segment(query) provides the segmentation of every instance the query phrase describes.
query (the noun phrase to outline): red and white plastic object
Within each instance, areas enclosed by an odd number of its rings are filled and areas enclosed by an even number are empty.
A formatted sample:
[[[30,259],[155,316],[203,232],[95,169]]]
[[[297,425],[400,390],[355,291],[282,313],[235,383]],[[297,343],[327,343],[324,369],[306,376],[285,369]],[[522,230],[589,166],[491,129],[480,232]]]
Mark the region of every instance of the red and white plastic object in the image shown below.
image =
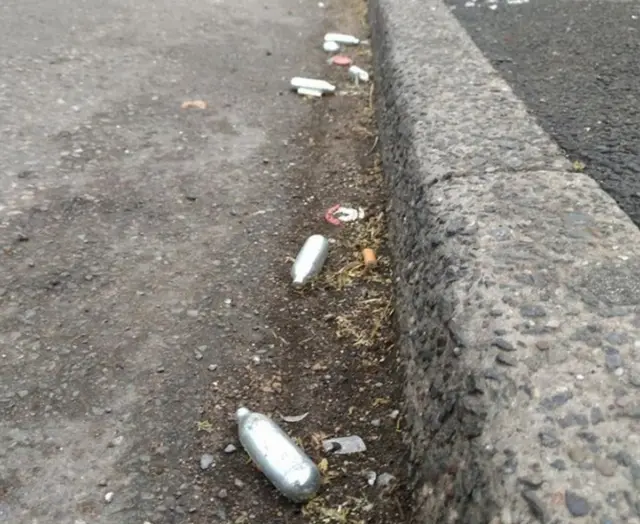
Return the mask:
[[[356,208],[344,207],[338,204],[328,209],[325,214],[325,220],[329,223],[336,226],[342,225],[342,223],[355,221],[364,218],[364,210],[361,208]]]

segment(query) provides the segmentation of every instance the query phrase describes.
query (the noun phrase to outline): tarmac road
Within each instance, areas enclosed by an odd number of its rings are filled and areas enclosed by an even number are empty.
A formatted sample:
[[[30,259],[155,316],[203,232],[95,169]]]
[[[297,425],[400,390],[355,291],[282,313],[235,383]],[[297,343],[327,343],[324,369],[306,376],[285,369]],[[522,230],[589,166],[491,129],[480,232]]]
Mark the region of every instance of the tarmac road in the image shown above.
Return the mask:
[[[260,291],[266,265],[275,261],[273,242],[290,212],[278,208],[283,186],[279,176],[292,154],[285,142],[310,115],[309,105],[287,92],[289,77],[303,71],[309,54],[321,40],[324,19],[315,1],[160,0],[5,0],[0,7],[0,308],[0,522],[15,524],[109,524],[225,521],[219,502],[207,499],[193,478],[200,472],[200,452],[194,453],[193,434],[212,378],[237,365],[258,334],[264,297]],[[205,99],[208,109],[180,109],[184,100]],[[213,448],[223,445],[215,429],[208,438]]]
[[[516,1],[448,0],[454,13],[479,47],[508,82],[542,126],[558,143],[573,161],[578,161],[585,165],[585,172],[598,182],[605,191],[611,195],[636,224],[640,225],[640,112],[637,101],[640,97],[638,58],[640,51],[640,1],[546,0]]]

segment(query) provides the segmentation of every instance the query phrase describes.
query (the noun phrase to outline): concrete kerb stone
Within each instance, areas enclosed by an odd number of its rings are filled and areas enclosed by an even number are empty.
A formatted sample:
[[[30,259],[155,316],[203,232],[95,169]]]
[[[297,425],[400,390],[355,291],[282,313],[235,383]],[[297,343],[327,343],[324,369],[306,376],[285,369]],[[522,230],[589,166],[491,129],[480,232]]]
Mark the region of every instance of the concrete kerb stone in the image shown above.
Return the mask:
[[[378,115],[383,164],[391,192],[390,212],[397,281],[396,315],[406,364],[406,404],[410,435],[414,521],[422,523],[521,524],[540,522],[640,522],[640,232],[593,180],[571,170],[567,161],[477,49],[447,8],[438,0],[369,0],[374,49]]]

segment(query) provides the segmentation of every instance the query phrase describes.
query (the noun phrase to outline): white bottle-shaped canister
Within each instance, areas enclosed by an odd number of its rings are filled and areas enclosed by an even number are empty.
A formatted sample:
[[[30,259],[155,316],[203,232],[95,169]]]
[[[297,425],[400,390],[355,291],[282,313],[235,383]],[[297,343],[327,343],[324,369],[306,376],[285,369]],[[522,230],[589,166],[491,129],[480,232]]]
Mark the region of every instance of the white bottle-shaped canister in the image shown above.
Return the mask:
[[[265,415],[251,411],[245,407],[241,407],[236,411],[239,439],[243,447],[255,464],[261,471],[281,493],[291,500],[300,503],[308,500],[319,490],[321,483],[321,475],[317,467],[314,463],[275,422]]]

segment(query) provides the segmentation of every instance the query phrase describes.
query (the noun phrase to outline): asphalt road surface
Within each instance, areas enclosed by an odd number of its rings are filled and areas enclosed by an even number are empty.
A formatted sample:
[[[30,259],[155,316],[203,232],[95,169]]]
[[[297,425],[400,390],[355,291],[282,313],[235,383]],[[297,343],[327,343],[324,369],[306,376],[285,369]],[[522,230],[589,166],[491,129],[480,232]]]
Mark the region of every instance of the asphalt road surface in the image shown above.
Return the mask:
[[[289,78],[302,71],[312,50],[317,64],[324,20],[316,1],[138,0],[5,0],[0,4],[0,439],[0,522],[15,524],[107,524],[225,521],[224,511],[191,481],[201,468],[191,440],[214,376],[236,365],[256,337],[264,298],[261,289],[266,264],[273,262],[278,232],[291,220],[290,211],[279,207],[283,186],[280,178],[291,152],[286,142],[310,114],[309,106],[287,91]],[[186,100],[205,100],[208,108],[180,109]],[[208,438],[218,446],[216,430]]]
[[[578,161],[585,165],[585,172],[595,179],[618,203],[636,224],[640,224],[640,73],[638,66],[640,51],[640,1],[540,0],[491,0],[448,0],[454,13],[480,48],[537,118],[542,127],[555,139],[573,161]]]

